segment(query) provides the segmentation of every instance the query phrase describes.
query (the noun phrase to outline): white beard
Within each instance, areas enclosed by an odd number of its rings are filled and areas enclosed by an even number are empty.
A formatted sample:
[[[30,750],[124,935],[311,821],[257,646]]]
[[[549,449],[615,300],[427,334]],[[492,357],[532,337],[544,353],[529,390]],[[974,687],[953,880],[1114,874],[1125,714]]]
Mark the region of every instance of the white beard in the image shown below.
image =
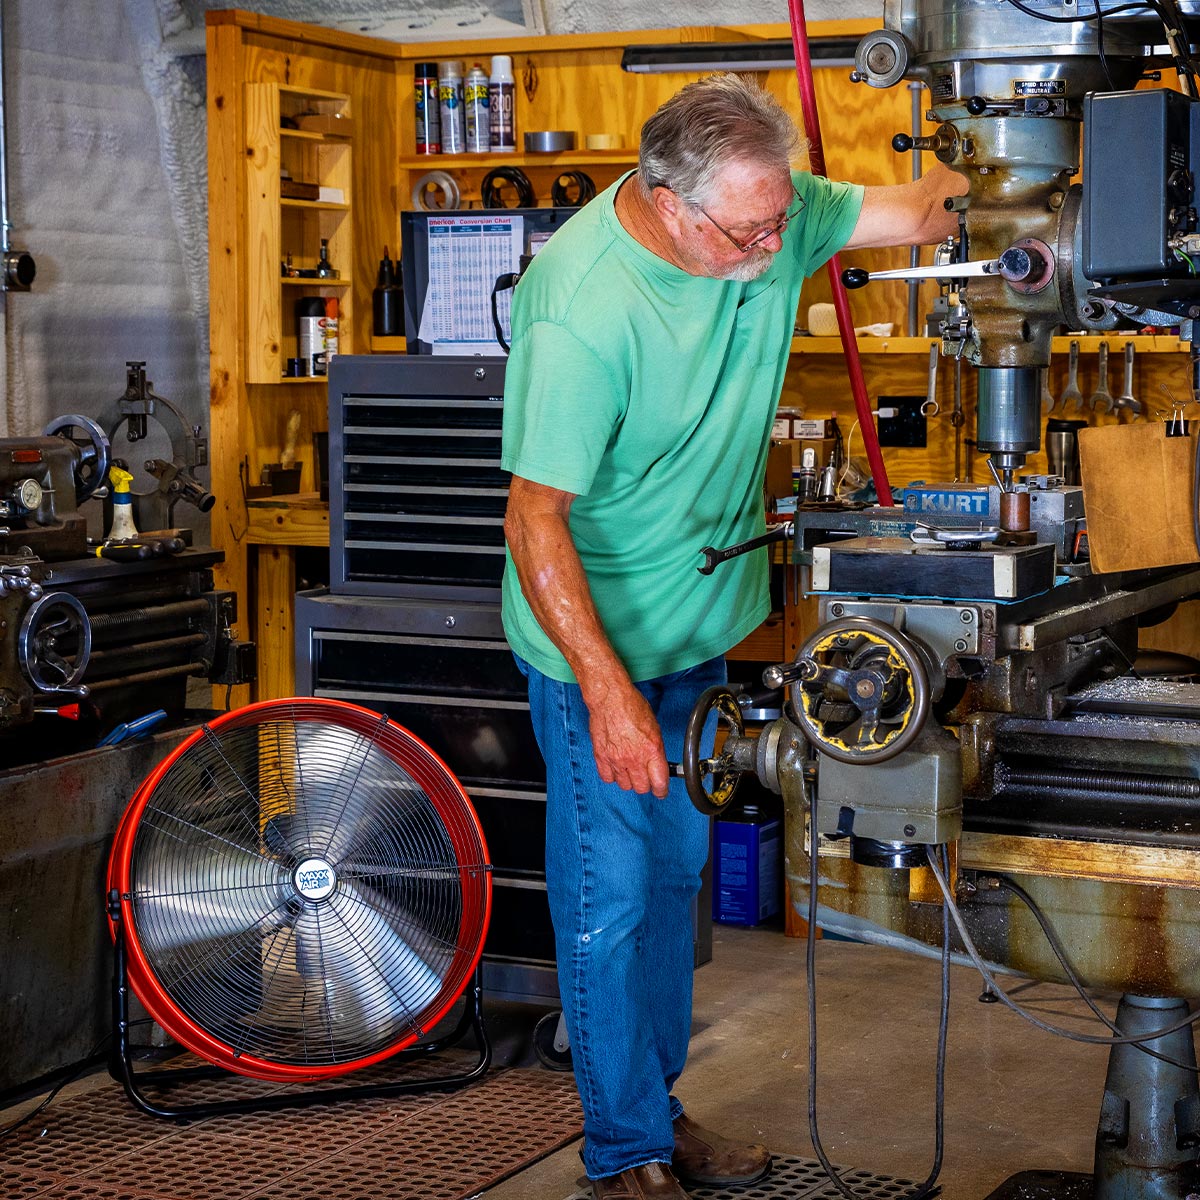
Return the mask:
[[[748,255],[740,262],[731,266],[716,277],[725,280],[736,282],[750,282],[758,278],[770,268],[774,256],[771,251],[759,250]]]

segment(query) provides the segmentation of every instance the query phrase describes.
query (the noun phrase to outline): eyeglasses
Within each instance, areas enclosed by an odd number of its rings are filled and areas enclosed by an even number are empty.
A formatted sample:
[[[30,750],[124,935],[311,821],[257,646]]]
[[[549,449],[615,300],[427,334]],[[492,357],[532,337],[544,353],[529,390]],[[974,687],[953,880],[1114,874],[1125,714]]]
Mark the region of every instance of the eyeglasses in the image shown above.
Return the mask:
[[[698,210],[744,255],[776,234],[781,234],[788,224],[802,212],[807,205],[793,184],[792,190],[794,201],[791,206],[779,220],[753,235],[747,240],[739,240],[702,208]]]

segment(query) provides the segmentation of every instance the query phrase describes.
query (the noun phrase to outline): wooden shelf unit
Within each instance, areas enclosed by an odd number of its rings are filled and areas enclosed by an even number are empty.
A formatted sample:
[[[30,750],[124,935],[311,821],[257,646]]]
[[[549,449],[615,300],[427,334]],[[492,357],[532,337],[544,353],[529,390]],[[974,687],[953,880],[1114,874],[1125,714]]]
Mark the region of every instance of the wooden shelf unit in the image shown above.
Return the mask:
[[[347,279],[286,277],[281,270],[286,261],[299,270],[316,268],[322,239],[327,243],[330,261],[338,272],[352,264],[354,247],[351,203],[291,198],[280,195],[281,172],[298,181],[338,188],[344,196],[351,197],[352,149],[350,138],[287,128],[281,123],[309,111],[350,116],[350,94],[264,82],[246,82],[245,86],[245,210],[246,246],[254,250],[246,265],[246,381],[260,385],[284,381],[284,362],[298,355],[294,306],[302,296],[336,297],[347,330],[339,352],[352,352],[352,300]]]

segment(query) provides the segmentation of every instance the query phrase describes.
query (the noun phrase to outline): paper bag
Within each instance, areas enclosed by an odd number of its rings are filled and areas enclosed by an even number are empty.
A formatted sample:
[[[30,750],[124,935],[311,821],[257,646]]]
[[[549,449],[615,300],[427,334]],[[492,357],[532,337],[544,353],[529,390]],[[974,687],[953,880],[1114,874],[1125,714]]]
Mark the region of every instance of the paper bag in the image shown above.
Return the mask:
[[[1092,569],[1105,573],[1200,562],[1193,531],[1193,476],[1198,422],[1191,422],[1192,435],[1167,438],[1164,421],[1148,421],[1123,425],[1081,429],[1078,434],[1081,475]]]

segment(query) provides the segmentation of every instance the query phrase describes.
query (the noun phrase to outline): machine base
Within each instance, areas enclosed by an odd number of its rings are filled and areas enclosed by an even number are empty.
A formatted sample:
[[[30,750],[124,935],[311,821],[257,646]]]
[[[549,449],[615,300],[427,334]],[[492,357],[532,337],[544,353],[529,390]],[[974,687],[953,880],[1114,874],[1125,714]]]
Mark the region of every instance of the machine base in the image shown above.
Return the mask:
[[[1013,1176],[987,1196],[984,1200],[1092,1200],[1094,1189],[1093,1175],[1071,1172],[1045,1171],[1026,1171]]]

